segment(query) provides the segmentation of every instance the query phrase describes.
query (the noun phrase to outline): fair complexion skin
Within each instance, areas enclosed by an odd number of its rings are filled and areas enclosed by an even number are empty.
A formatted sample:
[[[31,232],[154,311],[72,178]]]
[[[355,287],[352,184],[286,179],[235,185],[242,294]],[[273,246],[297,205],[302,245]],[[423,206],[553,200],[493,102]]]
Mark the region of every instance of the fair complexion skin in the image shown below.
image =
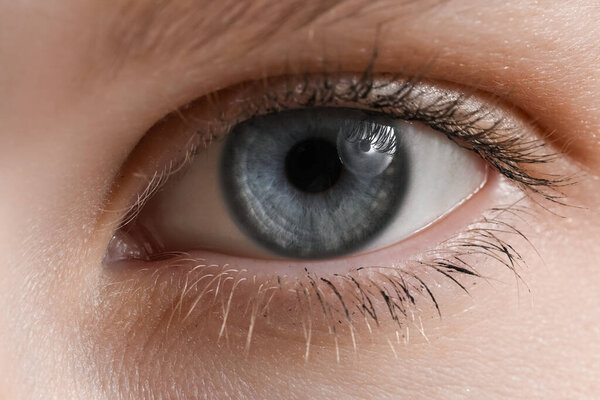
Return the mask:
[[[240,11],[239,2],[182,1],[161,10],[145,1],[126,6],[93,0],[64,2],[2,2],[0,16],[0,178],[3,188],[0,204],[0,399],[231,398],[497,399],[506,398],[538,399],[591,398],[600,395],[600,271],[598,267],[600,228],[600,7],[593,1],[488,1],[464,0],[403,2],[395,1],[344,1],[325,7],[325,2],[247,1],[248,9]],[[574,177],[574,183],[562,188],[564,206],[534,197],[524,202],[528,212],[514,224],[527,238],[516,243],[524,262],[518,269],[522,282],[488,258],[474,261],[489,279],[470,282],[469,296],[440,279],[436,294],[443,318],[427,305],[414,311],[418,322],[410,323],[410,340],[395,341],[396,324],[389,318],[371,331],[357,326],[358,346],[344,329],[335,343],[321,317],[312,321],[314,333],[310,357],[305,357],[305,340],[286,318],[287,303],[275,297],[270,326],[258,324],[248,348],[248,316],[241,306],[230,313],[227,337],[219,336],[224,314],[220,306],[210,315],[194,311],[187,319],[169,316],[181,295],[177,272],[155,274],[154,267],[113,274],[101,263],[114,230],[115,210],[127,207],[132,194],[127,184],[116,184],[142,168],[136,161],[153,157],[135,147],[157,121],[176,109],[219,90],[266,77],[336,71],[360,75],[372,60],[375,42],[378,52],[373,72],[398,74],[400,80],[417,75],[430,82],[474,92],[528,127],[523,135],[545,142],[559,158],[536,172]],[[475,199],[433,235],[421,235],[403,255],[431,247],[458,232],[520,189],[512,188]],[[236,295],[233,304],[252,303],[256,294],[250,291]],[[257,262],[235,261],[250,271]],[[164,136],[156,139],[166,149]]]

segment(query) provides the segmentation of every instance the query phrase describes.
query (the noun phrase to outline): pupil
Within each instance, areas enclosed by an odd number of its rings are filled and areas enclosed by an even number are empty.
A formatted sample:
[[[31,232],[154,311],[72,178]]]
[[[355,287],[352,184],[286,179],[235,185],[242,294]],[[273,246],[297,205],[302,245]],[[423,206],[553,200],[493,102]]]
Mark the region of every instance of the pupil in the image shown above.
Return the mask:
[[[287,178],[294,186],[300,190],[311,193],[323,192],[333,186],[337,181],[340,176],[342,169],[342,165],[335,145],[326,140],[317,138],[313,138],[299,142],[292,147],[286,156],[285,161],[285,170]]]

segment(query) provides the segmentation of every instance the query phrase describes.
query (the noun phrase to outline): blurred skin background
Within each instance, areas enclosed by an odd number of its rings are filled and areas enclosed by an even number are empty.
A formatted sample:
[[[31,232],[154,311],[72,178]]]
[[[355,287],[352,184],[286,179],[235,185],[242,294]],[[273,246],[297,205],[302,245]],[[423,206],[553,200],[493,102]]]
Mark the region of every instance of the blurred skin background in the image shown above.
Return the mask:
[[[463,399],[580,399],[600,397],[600,273],[598,268],[600,217],[600,5],[595,1],[357,0],[335,1],[130,1],[60,1],[0,3],[0,183],[0,399],[174,399],[178,398],[293,399]],[[102,264],[112,237],[141,184],[136,177],[148,177],[155,164],[173,158],[190,137],[171,128],[153,129],[164,117],[190,103],[179,116],[211,121],[225,119],[237,100],[272,92],[277,84],[266,78],[332,75],[363,76],[367,70],[370,78],[391,75],[399,81],[421,80],[433,87],[473,96],[520,126],[520,139],[542,142],[553,161],[527,166],[532,176],[568,177],[569,184],[559,187],[560,201],[552,201],[492,171],[487,189],[393,253],[374,252],[368,263],[386,264],[391,258],[412,259],[461,232],[492,210],[528,192],[521,204],[525,210],[510,223],[528,240],[502,239],[519,253],[517,280],[512,270],[499,267],[491,257],[473,257],[473,267],[488,279],[469,281],[469,296],[447,280],[423,278],[433,289],[442,318],[429,302],[412,309],[398,327],[390,317],[371,327],[341,328],[332,337],[328,320],[340,310],[335,293],[319,289],[335,310],[297,321],[285,313],[293,309],[304,318],[295,296],[274,295],[268,317],[255,321],[269,296],[251,286],[234,294],[231,279],[206,307],[197,291],[183,273],[148,265],[115,273]],[[209,264],[235,264],[256,281],[272,282],[283,262],[262,263],[239,256],[238,248],[225,241],[220,256],[202,257]],[[359,267],[359,258],[335,264],[310,264],[316,273]],[[213,239],[227,221],[215,219],[196,229]],[[240,84],[262,80],[258,90],[237,90]],[[223,202],[218,197],[202,211],[207,216]],[[200,170],[208,177],[218,173],[213,165]],[[306,328],[314,332],[307,355]]]

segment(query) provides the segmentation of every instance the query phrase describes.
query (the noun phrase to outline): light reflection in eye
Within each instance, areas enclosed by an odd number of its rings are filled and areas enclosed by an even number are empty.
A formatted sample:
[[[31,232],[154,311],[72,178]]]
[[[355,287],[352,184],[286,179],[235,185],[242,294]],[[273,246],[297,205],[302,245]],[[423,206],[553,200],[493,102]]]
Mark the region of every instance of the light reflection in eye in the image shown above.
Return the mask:
[[[390,125],[371,123],[364,121],[358,122],[350,120],[338,129],[336,141],[338,156],[347,171],[358,177],[375,177],[383,173],[397,156],[396,154],[398,141],[395,129]]]
[[[485,182],[486,170],[477,156],[451,142],[443,135],[426,126],[352,109],[316,108],[280,112],[252,118],[235,126],[224,142],[211,145],[182,176],[167,185],[146,206],[136,221],[113,245],[115,259],[143,258],[154,252],[206,249],[255,257],[281,256],[296,259],[323,259],[385,247],[404,239],[447,213],[477,191]]]

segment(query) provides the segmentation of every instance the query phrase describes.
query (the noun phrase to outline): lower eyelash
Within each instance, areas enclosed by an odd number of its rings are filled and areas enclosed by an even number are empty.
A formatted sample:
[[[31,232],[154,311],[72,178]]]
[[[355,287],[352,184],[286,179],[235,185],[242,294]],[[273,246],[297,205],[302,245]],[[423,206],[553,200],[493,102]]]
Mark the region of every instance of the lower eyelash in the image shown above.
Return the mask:
[[[519,251],[508,242],[518,238],[531,245],[513,221],[528,213],[528,209],[517,204],[490,210],[491,215],[473,224],[460,234],[440,244],[437,249],[425,253],[417,259],[406,261],[397,266],[364,266],[343,274],[319,274],[307,271],[300,279],[281,276],[261,278],[227,265],[210,265],[181,255],[170,262],[168,267],[156,268],[149,282],[149,287],[130,289],[137,291],[159,292],[156,296],[163,305],[163,324],[156,327],[166,335],[200,324],[213,327],[212,335],[216,335],[217,340],[226,340],[232,330],[238,335],[245,335],[245,350],[250,351],[253,338],[263,330],[276,334],[284,329],[304,343],[304,359],[309,360],[311,347],[318,336],[321,343],[327,336],[336,349],[339,362],[339,344],[348,341],[356,348],[363,331],[370,333],[381,326],[394,325],[398,342],[409,342],[409,330],[414,329],[425,337],[420,318],[428,308],[441,319],[445,307],[437,300],[436,287],[453,285],[469,295],[469,285],[488,278],[478,271],[475,263],[496,263],[510,271],[520,283],[524,283],[519,272],[526,264]],[[111,293],[121,286],[113,282],[104,288]]]

